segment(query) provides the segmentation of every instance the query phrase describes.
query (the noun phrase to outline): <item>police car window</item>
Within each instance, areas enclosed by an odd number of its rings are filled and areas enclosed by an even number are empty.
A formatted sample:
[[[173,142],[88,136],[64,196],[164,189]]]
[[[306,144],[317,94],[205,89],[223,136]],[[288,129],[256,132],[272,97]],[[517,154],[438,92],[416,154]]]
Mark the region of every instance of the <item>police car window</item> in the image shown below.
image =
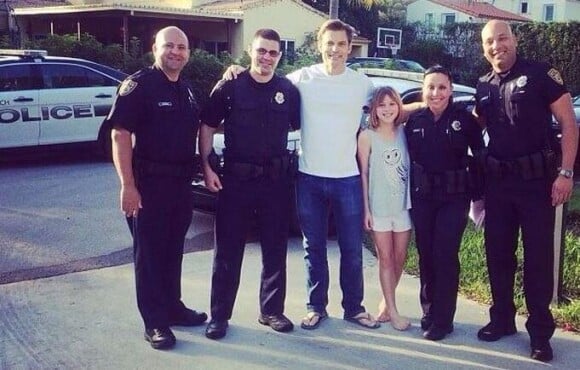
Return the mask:
[[[80,66],[64,64],[47,64],[42,66],[43,70],[43,74],[47,88],[51,88],[55,89],[62,88],[77,88],[88,87],[111,86],[116,86],[118,83],[104,75],[90,69]]]
[[[16,91],[23,90],[38,89],[40,84],[40,79],[34,76],[30,65],[23,64],[17,65],[2,66],[0,69],[0,91]]]

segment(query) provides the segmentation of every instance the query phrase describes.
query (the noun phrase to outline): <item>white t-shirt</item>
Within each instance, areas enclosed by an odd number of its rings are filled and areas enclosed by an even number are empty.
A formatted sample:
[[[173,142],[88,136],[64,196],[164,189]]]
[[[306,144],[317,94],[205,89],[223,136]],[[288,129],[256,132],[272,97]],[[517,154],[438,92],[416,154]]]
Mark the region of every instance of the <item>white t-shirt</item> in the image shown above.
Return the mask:
[[[316,176],[332,178],[340,178],[358,175],[359,171],[356,159],[357,140],[356,135],[360,125],[362,114],[362,108],[372,99],[373,85],[370,79],[363,74],[347,68],[341,75],[328,75],[322,64],[308,66],[287,75],[299,90],[301,97],[302,123],[301,132],[301,145],[302,151],[299,162],[299,170],[304,173]]]

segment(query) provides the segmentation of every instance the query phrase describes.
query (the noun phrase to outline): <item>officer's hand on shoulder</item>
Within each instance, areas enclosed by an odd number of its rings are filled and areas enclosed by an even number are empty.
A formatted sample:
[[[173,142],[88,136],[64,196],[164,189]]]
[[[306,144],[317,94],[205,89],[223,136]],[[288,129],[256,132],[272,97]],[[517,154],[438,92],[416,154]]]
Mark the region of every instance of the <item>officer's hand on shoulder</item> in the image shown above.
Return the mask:
[[[231,65],[231,66],[227,68],[222,77],[223,80],[233,80],[237,78],[237,76],[246,70],[247,69],[239,65]]]

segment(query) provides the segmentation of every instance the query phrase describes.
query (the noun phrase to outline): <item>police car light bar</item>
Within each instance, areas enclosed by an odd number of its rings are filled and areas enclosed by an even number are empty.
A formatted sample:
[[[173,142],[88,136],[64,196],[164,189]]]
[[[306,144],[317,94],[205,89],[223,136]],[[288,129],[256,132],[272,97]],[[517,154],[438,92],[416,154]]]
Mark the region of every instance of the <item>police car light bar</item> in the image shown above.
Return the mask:
[[[24,50],[16,49],[0,49],[0,55],[11,56],[16,56],[37,57],[43,57],[48,55],[46,54],[48,54],[46,50],[36,50],[28,49]]]

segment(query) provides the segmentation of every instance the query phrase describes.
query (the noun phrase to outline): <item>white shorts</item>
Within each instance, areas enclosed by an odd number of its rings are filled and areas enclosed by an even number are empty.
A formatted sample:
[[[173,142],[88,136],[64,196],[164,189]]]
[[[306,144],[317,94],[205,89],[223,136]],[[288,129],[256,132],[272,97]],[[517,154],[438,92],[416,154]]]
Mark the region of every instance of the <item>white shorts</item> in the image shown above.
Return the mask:
[[[401,232],[406,231],[411,229],[412,225],[410,217],[410,214],[408,210],[405,210],[394,216],[384,217],[372,217],[373,222],[373,226],[372,230],[379,232],[387,232],[391,231],[396,232]]]

